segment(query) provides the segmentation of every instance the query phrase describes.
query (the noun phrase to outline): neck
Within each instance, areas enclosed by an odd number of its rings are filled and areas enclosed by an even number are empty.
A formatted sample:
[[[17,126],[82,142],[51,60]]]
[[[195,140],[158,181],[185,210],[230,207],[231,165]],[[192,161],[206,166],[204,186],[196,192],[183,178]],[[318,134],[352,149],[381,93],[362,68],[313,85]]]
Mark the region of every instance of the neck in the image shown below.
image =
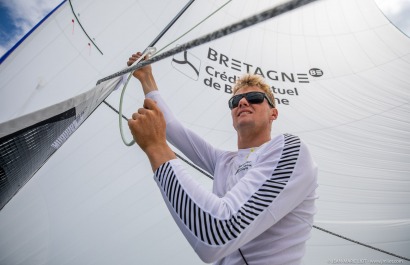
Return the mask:
[[[269,132],[264,132],[258,135],[259,134],[251,133],[238,133],[238,148],[241,149],[245,149],[254,147],[258,147],[267,142],[271,140],[270,130]]]

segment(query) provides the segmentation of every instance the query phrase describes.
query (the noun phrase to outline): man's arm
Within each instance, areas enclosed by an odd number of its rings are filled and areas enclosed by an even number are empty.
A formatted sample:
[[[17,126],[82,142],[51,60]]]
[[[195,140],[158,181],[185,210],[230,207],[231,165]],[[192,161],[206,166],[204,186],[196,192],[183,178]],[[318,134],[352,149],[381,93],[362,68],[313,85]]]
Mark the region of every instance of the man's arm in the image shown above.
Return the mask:
[[[147,98],[153,99],[158,104],[156,104],[160,109],[167,123],[167,137],[168,141],[182,152],[193,162],[209,173],[213,175],[215,164],[215,160],[218,155],[219,150],[217,150],[193,132],[183,126],[176,118],[165,102],[160,96],[156,82],[152,72],[152,67],[148,65],[134,71],[133,76],[139,80],[142,86],[143,91]],[[141,57],[142,53],[138,52],[130,57],[127,63],[128,67],[132,64]],[[153,156],[156,154],[151,154],[149,155]],[[136,138],[134,134],[134,139]]]
[[[165,120],[161,111],[156,105],[154,101],[150,99],[146,99],[144,102],[144,106],[132,115],[132,119],[128,120],[129,127],[133,135],[135,141],[146,154],[151,164],[153,172],[162,164],[177,157],[166,142],[165,128],[166,128]],[[139,80],[142,86],[145,95],[158,89],[156,82],[152,73],[152,69],[151,65],[147,65],[133,72],[133,76]],[[128,66],[130,66],[143,55],[141,52],[137,52],[130,57],[127,63]]]
[[[301,216],[289,215],[292,220],[302,234],[300,240],[285,243],[290,247],[299,244],[310,231],[314,215],[313,194],[317,186],[316,177],[316,168],[305,145],[304,146],[296,136],[288,136],[283,142],[278,139],[275,144],[266,155],[264,160],[259,162],[257,166],[249,169],[243,178],[228,192],[222,197],[218,197],[197,183],[184,168],[183,164],[177,159],[171,160],[162,165],[155,171],[154,178],[158,185],[164,200],[175,221],[186,238],[200,258],[207,263],[215,261],[228,255],[257,237],[277,223],[295,209],[301,207],[300,211],[304,212]],[[277,242],[278,238],[271,238]]]

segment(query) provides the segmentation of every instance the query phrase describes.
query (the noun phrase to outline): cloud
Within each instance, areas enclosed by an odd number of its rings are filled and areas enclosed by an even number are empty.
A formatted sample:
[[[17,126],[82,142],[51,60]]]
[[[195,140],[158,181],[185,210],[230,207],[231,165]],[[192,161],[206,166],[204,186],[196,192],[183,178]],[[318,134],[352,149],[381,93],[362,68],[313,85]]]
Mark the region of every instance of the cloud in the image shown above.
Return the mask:
[[[59,4],[59,1],[55,1],[33,0],[29,1],[25,0],[14,0],[12,1],[2,1],[2,3],[9,11],[12,19],[16,26],[26,32],[30,30],[32,26],[39,22],[43,17]]]
[[[410,0],[376,0],[376,2],[379,7],[388,19],[397,27],[408,36],[410,36],[410,19],[408,18],[410,14]]]
[[[8,34],[6,42],[1,44],[0,49],[0,55],[2,55],[8,50],[40,21],[53,9],[63,0],[15,0],[11,1],[7,0],[0,0],[0,4],[3,12],[7,12],[7,16],[10,21],[7,22],[10,24],[4,31],[4,28],[2,34]]]

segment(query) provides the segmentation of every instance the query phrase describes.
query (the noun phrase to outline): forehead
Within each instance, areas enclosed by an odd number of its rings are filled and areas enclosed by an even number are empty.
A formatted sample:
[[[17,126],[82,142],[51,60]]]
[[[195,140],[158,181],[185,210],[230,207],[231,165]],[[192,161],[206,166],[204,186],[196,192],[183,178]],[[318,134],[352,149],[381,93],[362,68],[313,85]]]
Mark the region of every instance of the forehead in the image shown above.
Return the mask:
[[[245,86],[247,87],[243,87],[239,89],[238,89],[234,95],[235,95],[251,92],[255,91],[258,92],[265,92],[264,90],[257,86]]]

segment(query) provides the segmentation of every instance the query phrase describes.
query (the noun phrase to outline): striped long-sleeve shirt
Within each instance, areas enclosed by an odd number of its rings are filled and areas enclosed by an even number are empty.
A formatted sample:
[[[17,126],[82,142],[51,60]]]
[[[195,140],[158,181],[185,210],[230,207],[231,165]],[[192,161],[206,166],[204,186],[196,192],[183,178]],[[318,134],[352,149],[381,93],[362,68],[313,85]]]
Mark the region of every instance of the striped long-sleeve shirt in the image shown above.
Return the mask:
[[[249,149],[241,149],[235,152],[221,150],[213,147],[193,132],[184,127],[174,116],[161,97],[157,90],[146,95],[155,100],[163,112],[167,123],[167,139],[197,165],[214,176],[213,192],[206,190],[193,180],[185,170],[184,165],[177,159],[166,162],[156,170],[154,177],[160,189],[166,204],[175,221],[190,244],[203,261],[219,264],[300,264],[305,250],[305,242],[309,237],[316,209],[314,204],[316,197],[315,190],[317,186],[317,169],[305,144],[296,136],[286,134],[275,137],[260,147]]]

